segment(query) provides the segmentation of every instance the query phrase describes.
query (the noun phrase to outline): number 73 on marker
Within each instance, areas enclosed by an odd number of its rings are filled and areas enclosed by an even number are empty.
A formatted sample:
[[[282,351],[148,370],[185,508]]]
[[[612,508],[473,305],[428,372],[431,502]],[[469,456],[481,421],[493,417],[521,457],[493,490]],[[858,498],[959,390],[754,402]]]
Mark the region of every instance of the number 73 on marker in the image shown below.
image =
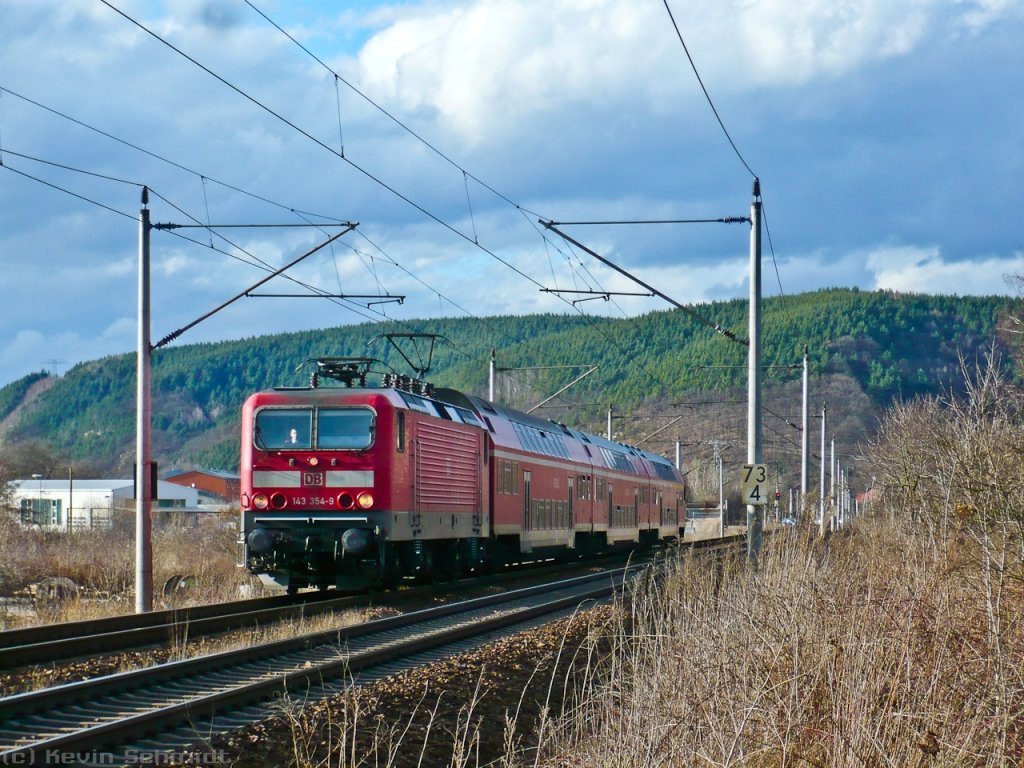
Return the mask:
[[[742,466],[741,485],[741,503],[749,505],[764,505],[768,502],[767,475],[767,464],[746,464]]]

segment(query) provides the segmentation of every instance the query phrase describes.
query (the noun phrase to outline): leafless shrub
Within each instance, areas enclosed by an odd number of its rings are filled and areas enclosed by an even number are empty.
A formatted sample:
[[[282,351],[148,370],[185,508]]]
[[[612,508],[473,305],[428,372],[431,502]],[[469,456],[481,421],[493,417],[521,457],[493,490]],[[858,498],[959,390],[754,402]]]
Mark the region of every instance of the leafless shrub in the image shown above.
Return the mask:
[[[797,529],[768,541],[756,572],[737,560],[715,569],[696,557],[683,556],[662,588],[635,593],[629,618],[615,631],[614,652],[593,670],[573,715],[553,723],[537,761],[539,765],[878,766],[1000,766],[1019,763],[1024,745],[1024,580],[1020,579],[1022,501],[1015,469],[1024,453],[1021,395],[1002,377],[998,364],[990,361],[973,369],[965,398],[935,398],[895,406],[886,416],[873,450],[881,493],[875,517],[863,519],[825,544]]]
[[[1019,670],[1000,684],[1024,646],[1019,624],[995,634],[987,630],[987,615],[968,578],[951,579],[948,566],[927,536],[911,536],[898,520],[869,520],[832,539],[828,560],[820,559],[819,543],[796,532],[768,543],[756,573],[739,561],[724,563],[720,573],[699,558],[683,557],[662,589],[634,595],[630,617],[615,631],[614,652],[593,671],[573,716],[558,720],[536,763],[540,765],[608,766],[637,765],[782,766],[803,764],[837,766],[1003,765],[1019,754],[1022,737],[1019,719],[1024,697]]]
[[[71,534],[23,527],[13,519],[0,516],[0,594],[12,595],[45,578],[64,577],[74,582],[80,590],[79,598],[63,604],[56,616],[46,616],[46,620],[73,621],[123,613],[131,609],[135,584],[135,542],[133,530],[117,527],[107,530],[77,531]],[[153,579],[157,602],[176,607],[237,599],[240,585],[256,583],[249,574],[236,566],[235,531],[221,528],[183,528],[167,527],[153,533]],[[190,587],[164,600],[160,590],[169,577],[182,574],[190,575]]]

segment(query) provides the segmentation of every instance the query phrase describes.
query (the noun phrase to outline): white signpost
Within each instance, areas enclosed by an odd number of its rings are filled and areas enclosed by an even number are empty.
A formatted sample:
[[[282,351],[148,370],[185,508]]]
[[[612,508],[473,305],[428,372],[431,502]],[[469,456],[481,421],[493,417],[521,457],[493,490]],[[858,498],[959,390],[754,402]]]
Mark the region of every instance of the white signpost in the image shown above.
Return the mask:
[[[744,464],[742,470],[741,491],[742,497],[741,502],[746,505],[762,506],[767,504],[772,491],[768,488],[768,473],[766,464]]]

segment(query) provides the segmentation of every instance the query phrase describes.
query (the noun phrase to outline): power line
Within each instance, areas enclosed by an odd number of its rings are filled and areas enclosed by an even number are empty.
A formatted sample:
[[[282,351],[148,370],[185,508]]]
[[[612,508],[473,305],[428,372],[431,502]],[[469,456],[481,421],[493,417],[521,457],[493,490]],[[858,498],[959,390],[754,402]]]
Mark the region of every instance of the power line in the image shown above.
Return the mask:
[[[207,176],[200,172],[152,151],[132,142],[126,140],[44,104],[0,85],[0,93],[7,93],[20,99],[27,103],[111,140],[199,178],[205,178],[210,181],[231,190],[268,204],[293,213],[301,213],[334,222],[339,221],[338,217],[302,211],[241,188],[224,181]]]
[[[667,0],[663,0],[664,5],[691,67],[709,105],[720,127],[737,157],[752,177],[757,178],[757,176],[743,157],[728,131],[712,100],[686,44]]]
[[[304,211],[267,198],[218,179],[212,178],[198,171],[25,96],[0,86],[0,94],[8,93],[36,107],[201,179],[212,182],[252,198],[290,212],[309,224],[313,223],[310,216],[332,221],[338,218]],[[169,233],[183,240],[209,249],[250,266],[268,270],[273,268],[235,242],[218,233],[155,190],[149,189],[154,195],[194,222],[194,227],[208,230],[233,248],[247,255],[253,261],[247,261],[230,252],[214,246],[212,242],[206,243],[174,231]],[[122,179],[27,155],[9,150],[2,150],[9,154],[78,173],[142,187],[142,183]],[[106,208],[134,220],[136,216],[116,210],[96,201],[7,166],[9,170],[100,207]],[[348,310],[371,322],[392,321],[412,330],[416,328],[405,322],[388,317],[386,313],[376,312],[380,317],[372,317],[356,309],[357,305],[351,302],[331,301],[339,306]],[[324,295],[322,290],[302,282],[290,275],[281,275],[286,279],[306,288],[316,295]],[[415,279],[419,278],[385,253],[379,246],[374,246],[390,263]],[[427,285],[436,295],[472,317],[477,317],[453,300]],[[293,225],[253,225],[261,227],[285,227]],[[356,230],[357,234],[370,242],[364,233]],[[347,242],[339,243],[355,251]]]
[[[331,147],[276,111],[235,85],[118,8],[107,0],[99,0],[134,25],[207,73],[245,99],[346,163],[351,167],[406,203],[459,237],[476,246],[486,253],[538,287],[544,287],[533,278],[489,249],[474,241],[471,237],[396,189],[383,180]]]
[[[219,81],[256,106],[337,157],[359,172],[443,227],[479,248],[493,258],[538,287],[543,287],[538,281],[458,229],[368,171],[352,161],[259,100],[250,95],[195,59],[106,0],[102,0],[103,3],[131,23]],[[520,210],[525,210],[496,191],[494,192]],[[625,350],[612,339],[612,343],[626,356]],[[584,312],[577,310],[589,322],[594,323]],[[643,369],[656,381],[661,381],[645,368]],[[489,189],[493,189],[474,177],[476,181]]]
[[[154,190],[149,191],[182,214],[197,223],[189,225],[169,225],[162,228],[177,236],[172,230],[182,228],[200,228],[208,230],[211,236],[215,234],[231,246],[250,257],[251,261],[246,261],[229,252],[215,247],[212,242],[206,244],[192,238],[181,237],[189,242],[214,250],[247,265],[271,271],[273,267],[214,230],[212,225],[202,223],[165,197]],[[54,162],[12,151],[6,150],[9,154],[77,173],[140,187],[146,186],[141,183],[101,174],[72,166]],[[137,221],[135,216],[115,209],[97,201],[13,168],[7,164],[8,170],[94,205],[119,214]],[[250,225],[216,225],[216,228],[247,228],[254,227],[267,228],[306,226],[293,224],[254,224]],[[311,291],[311,295],[324,295],[321,290],[300,281],[289,275],[281,275],[287,279]],[[373,321],[375,319],[365,315],[361,315],[366,319]]]
[[[726,127],[706,87],[686,44],[667,0],[663,0],[664,5],[693,72],[712,111],[725,137],[739,160],[752,177],[759,178],[742,155]],[[762,200],[762,211],[771,254],[781,295],[785,295],[783,290],[770,231],[768,225],[767,219]]]
[[[116,7],[107,0],[100,0],[106,5],[135,26],[180,55],[255,105],[346,163],[351,167],[448,230],[470,243],[539,288],[544,287],[541,283],[492,251],[428,210],[323,142],[196,60],[144,25]],[[626,352],[613,338],[607,337],[620,352],[628,359]],[[645,367],[641,369],[663,386],[667,386]],[[526,210],[500,194],[496,193],[518,209]],[[584,319],[589,317],[578,308],[573,307]],[[567,299],[560,299],[568,305],[573,306]]]
[[[554,227],[552,222],[541,221],[542,225],[596,258],[608,266],[647,289],[700,322],[733,342],[747,346],[749,342],[736,336],[736,334],[717,323],[706,318],[694,310],[676,301],[662,292],[623,269]]]
[[[464,179],[471,178],[485,188],[509,204],[514,206],[517,210],[524,211],[528,210],[477,177],[471,174],[467,170],[413,130],[407,125],[371,99],[348,81],[273,20],[257,7],[249,0],[245,0],[246,4],[303,51],[318,63],[335,78],[335,83],[342,82],[354,92],[431,150],[462,173]],[[481,246],[476,235],[474,223],[474,234],[472,238],[472,242],[494,258],[535,284],[543,291],[544,287],[534,279],[502,259],[486,248]],[[586,318],[588,316],[577,307],[576,302],[570,302],[559,295],[558,297]],[[468,184],[466,188],[467,202],[470,208],[470,215],[473,216],[471,202],[469,198]],[[655,380],[664,385],[652,372],[642,367],[645,372]],[[470,240],[468,236],[452,228],[444,222],[437,220],[452,229],[465,239]],[[721,220],[730,222],[735,221],[748,221],[748,219],[740,218]],[[625,317],[625,312],[616,302],[611,301]],[[347,162],[351,163],[342,152],[339,156]],[[365,173],[367,173],[353,163],[352,166]],[[625,355],[625,351],[619,347],[620,351]],[[538,214],[530,213],[539,218]],[[339,122],[340,120],[340,105],[339,107]],[[385,185],[389,190],[393,190]]]
[[[750,223],[750,217],[721,217],[719,218],[685,219],[639,220],[612,220],[602,221],[598,220],[582,221],[553,221],[547,222],[553,226],[572,225],[643,225],[666,224],[692,224],[715,223]]]
[[[768,222],[767,212],[762,198],[762,214],[774,269],[779,286],[780,296],[785,296],[781,281],[780,275],[773,242]]]
[[[341,82],[352,91],[437,155],[459,171],[507,203],[534,216],[540,215],[515,202],[496,189],[468,171],[462,166],[382,106],[373,100],[332,68],[257,7],[249,0],[243,0],[259,15],[304,52],[318,63],[335,78],[335,82]]]
[[[0,166],[11,172],[66,194],[93,205],[130,219],[136,221],[137,217],[119,210],[77,193],[14,168],[8,164],[0,163]]]
[[[6,148],[2,153],[11,155],[35,162],[89,176],[93,177],[125,184],[142,188],[144,184],[135,181],[127,180],[59,163],[20,153]]]

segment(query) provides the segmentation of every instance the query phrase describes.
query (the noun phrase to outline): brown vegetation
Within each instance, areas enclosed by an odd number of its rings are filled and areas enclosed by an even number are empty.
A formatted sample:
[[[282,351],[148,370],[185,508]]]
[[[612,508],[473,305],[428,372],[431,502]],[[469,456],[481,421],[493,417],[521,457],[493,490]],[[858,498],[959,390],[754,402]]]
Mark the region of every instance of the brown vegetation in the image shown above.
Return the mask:
[[[1024,506],[1017,477],[1024,450],[1023,397],[989,364],[977,369],[965,399],[929,399],[896,407],[887,415],[872,453],[881,499],[852,529],[824,544],[798,531],[770,541],[757,572],[738,562],[715,574],[693,559],[682,559],[663,589],[635,602],[632,614],[615,635],[616,653],[591,678],[573,715],[551,724],[541,765],[746,765],[992,766],[1021,764],[1024,741]]]
[[[0,596],[33,595],[32,586],[45,579],[59,577],[72,580],[79,591],[73,599],[49,600],[36,594],[36,615],[8,615],[0,617],[8,625],[81,620],[132,612],[134,608],[135,550],[134,530],[124,513],[117,513],[112,529],[77,531],[72,534],[22,527],[11,514],[0,515]],[[231,525],[233,518],[219,518],[200,527],[183,527],[172,521],[153,532],[153,581],[157,607],[179,607],[240,599],[243,585],[253,597],[261,591],[259,584],[249,573],[236,565],[236,529]],[[172,576],[189,577],[182,588],[164,596],[163,587]]]

